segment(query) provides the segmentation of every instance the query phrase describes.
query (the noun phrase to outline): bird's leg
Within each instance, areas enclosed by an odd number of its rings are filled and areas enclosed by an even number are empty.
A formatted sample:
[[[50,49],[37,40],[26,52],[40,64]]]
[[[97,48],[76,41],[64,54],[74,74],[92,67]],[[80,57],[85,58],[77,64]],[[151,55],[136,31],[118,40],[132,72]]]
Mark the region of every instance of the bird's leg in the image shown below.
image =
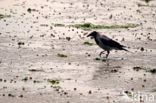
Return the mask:
[[[101,51],[103,52],[100,52],[99,56],[101,57],[102,53],[103,55],[105,51]]]
[[[111,51],[107,51],[106,58],[107,58],[110,52]]]

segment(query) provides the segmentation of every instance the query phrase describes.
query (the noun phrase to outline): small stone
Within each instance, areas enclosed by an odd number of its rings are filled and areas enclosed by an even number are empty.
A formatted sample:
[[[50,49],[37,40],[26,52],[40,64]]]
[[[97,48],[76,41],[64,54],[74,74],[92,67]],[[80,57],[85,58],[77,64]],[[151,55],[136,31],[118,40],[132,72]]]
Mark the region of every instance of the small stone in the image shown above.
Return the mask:
[[[144,48],[142,46],[140,50],[143,51],[144,51]]]
[[[76,89],[78,88],[74,88],[74,91],[78,90]]]
[[[23,98],[23,95],[18,96],[21,98]]]
[[[87,93],[92,94],[92,91],[91,90]]]

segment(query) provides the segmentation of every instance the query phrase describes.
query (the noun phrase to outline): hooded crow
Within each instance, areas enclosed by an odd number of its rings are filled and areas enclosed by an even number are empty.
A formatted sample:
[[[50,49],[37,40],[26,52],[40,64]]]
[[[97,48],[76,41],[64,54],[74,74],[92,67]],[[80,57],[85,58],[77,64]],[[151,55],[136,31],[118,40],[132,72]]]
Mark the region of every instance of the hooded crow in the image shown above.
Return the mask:
[[[106,51],[107,51],[106,58],[107,58],[110,52],[110,51],[114,49],[115,50],[123,50],[128,51],[128,50],[124,48],[126,47],[117,42],[104,35],[102,35],[99,33],[95,31],[91,32],[87,37],[91,37],[94,38],[95,41],[98,46],[104,50],[105,51],[100,52],[99,56],[101,57],[102,54]]]

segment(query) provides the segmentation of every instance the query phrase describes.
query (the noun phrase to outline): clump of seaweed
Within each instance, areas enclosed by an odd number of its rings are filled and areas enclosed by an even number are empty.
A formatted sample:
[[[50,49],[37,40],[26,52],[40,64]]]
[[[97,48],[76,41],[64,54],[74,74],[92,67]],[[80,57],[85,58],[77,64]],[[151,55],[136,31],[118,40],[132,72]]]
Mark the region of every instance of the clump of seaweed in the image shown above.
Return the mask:
[[[148,4],[150,1],[153,1],[151,0],[141,0]]]
[[[93,60],[97,60],[97,61],[101,60],[101,59],[97,57]]]
[[[137,67],[133,67],[133,70],[137,71],[141,70],[145,70],[145,68],[143,67],[135,66]]]
[[[154,74],[156,73],[156,68],[154,68],[147,71],[151,73]]]
[[[90,23],[86,23],[82,24],[79,24],[71,25],[76,28],[80,28],[84,30],[88,30],[97,29],[121,29],[119,28],[123,29],[134,28],[138,26],[138,24],[134,24],[120,25],[112,25],[108,26],[102,25],[97,25]]]
[[[66,25],[62,24],[54,24],[55,27],[64,27]]]
[[[0,14],[0,19],[11,17],[11,15],[8,15]]]
[[[84,46],[85,45],[91,46],[95,44],[93,43],[91,43],[87,41],[88,42],[84,42]]]
[[[109,72],[114,73],[118,72],[118,69],[113,69],[109,70]]]
[[[142,70],[146,71],[147,72],[151,72],[149,73],[155,74],[156,72],[156,68],[150,68],[137,66],[132,68],[134,69],[133,70],[137,71]]]
[[[31,13],[32,12],[38,12],[40,10],[28,8],[27,11],[27,12]]]
[[[59,80],[49,79],[48,78],[48,82],[52,84],[59,84],[60,83]]]
[[[28,77],[25,77],[21,80],[24,81],[28,81]]]
[[[57,56],[60,57],[69,57],[65,54],[62,54],[58,53]]]
[[[156,89],[154,89],[150,92],[156,92]]]
[[[30,72],[40,72],[44,70],[33,69],[29,69]]]

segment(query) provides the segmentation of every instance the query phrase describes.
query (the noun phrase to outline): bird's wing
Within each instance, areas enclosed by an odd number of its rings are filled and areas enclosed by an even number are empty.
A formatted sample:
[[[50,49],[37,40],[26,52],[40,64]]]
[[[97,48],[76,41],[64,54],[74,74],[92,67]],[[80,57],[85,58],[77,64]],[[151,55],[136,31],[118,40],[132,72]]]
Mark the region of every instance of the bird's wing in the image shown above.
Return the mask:
[[[114,48],[122,49],[124,46],[113,40],[105,36],[101,36],[100,39],[103,44],[111,47]]]

